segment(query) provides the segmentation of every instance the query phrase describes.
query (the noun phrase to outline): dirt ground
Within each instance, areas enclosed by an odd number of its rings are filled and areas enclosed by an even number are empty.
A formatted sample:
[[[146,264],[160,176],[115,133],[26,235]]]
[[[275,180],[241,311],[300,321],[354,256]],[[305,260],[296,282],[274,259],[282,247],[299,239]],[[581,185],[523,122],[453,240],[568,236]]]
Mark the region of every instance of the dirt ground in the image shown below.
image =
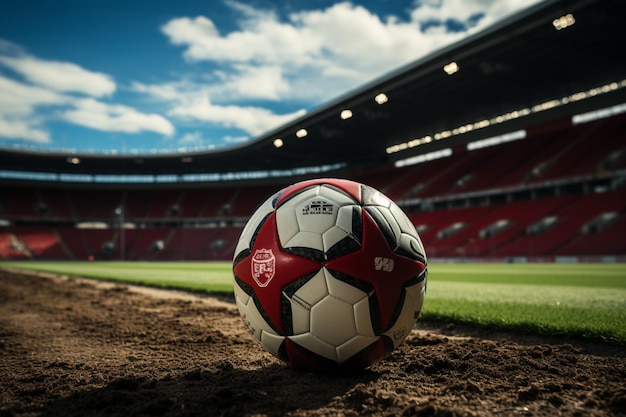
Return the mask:
[[[37,274],[0,271],[0,416],[283,416],[589,416],[626,416],[626,354],[624,346],[503,334],[446,324],[421,321],[405,343],[385,360],[362,372],[342,376],[298,372],[269,355],[249,336],[230,297],[212,297]]]

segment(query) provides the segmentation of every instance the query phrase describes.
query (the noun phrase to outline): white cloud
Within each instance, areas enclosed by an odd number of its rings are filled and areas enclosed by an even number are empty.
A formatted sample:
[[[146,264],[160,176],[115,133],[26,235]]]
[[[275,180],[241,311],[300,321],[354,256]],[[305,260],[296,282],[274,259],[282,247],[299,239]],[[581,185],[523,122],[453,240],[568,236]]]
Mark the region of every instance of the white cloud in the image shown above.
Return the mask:
[[[10,117],[0,114],[0,137],[11,139],[24,140],[31,142],[43,144],[51,142],[50,137],[50,133],[47,131],[34,126],[31,120],[18,117]]]
[[[67,96],[40,87],[27,85],[0,75],[0,137],[39,143],[50,143],[51,139],[49,131],[42,127],[42,117],[36,114],[37,107],[63,105],[70,101]]]
[[[191,146],[202,146],[204,140],[201,132],[197,131],[193,132],[185,133],[178,141],[178,145]]]
[[[80,93],[96,97],[100,97],[112,94],[116,89],[116,85],[110,76],[102,73],[89,71],[73,63],[43,60],[30,56],[22,55],[17,57],[7,56],[0,56],[0,64],[1,64],[21,74],[24,78],[30,82],[55,91],[64,92]]]
[[[155,85],[148,85],[137,82],[132,84],[133,91],[145,94],[156,100],[164,102],[169,108],[167,115],[181,120],[198,121],[228,128],[237,128],[250,135],[258,135],[305,114],[303,109],[285,114],[277,114],[268,108],[255,106],[231,104],[223,105],[212,103],[210,97],[217,97],[223,101],[242,99],[277,97],[277,92],[264,91],[269,86],[280,89],[281,83],[269,83],[265,85],[266,80],[281,76],[279,69],[258,68],[242,68],[243,75],[235,74],[219,74],[225,81],[207,85],[189,81],[180,81]],[[225,142],[229,138],[220,138]]]
[[[315,58],[323,59],[324,65],[330,73],[349,71],[363,74],[363,78],[369,78],[389,69],[414,59],[427,50],[424,46],[425,37],[414,22],[403,22],[393,18],[383,21],[377,16],[361,6],[356,6],[349,3],[338,3],[324,10],[303,12],[292,14],[290,19],[301,31],[315,38],[323,54]],[[429,43],[425,46],[430,49]]]
[[[277,101],[291,94],[289,81],[284,76],[282,68],[277,66],[257,66],[245,64],[235,64],[226,71],[216,70],[209,75],[203,74],[202,78],[196,77],[195,81],[190,78],[158,84],[146,84],[136,81],[131,84],[130,89],[135,92],[145,94],[156,100],[177,102],[188,101],[208,94],[215,102],[239,102],[249,100],[266,100]]]
[[[278,66],[265,66],[237,65],[233,67],[234,72],[229,74],[222,74],[223,83],[218,83],[215,88],[211,88],[211,96],[223,99],[232,99],[236,100],[247,99],[253,99],[278,100],[282,97],[288,96],[290,92],[290,86],[288,81],[284,78],[282,69]]]
[[[27,85],[0,75],[0,114],[6,115],[9,114],[26,116],[32,113],[37,106],[45,106],[66,104],[71,100],[68,96],[36,86]]]
[[[75,108],[62,112],[62,118],[67,121],[77,125],[83,126],[102,131],[113,132],[136,133],[143,131],[149,131],[159,133],[165,135],[171,135],[175,132],[175,128],[169,120],[158,114],[150,114],[142,113],[130,107],[122,105],[115,105],[103,103],[93,99],[77,99],[74,104]]]
[[[523,1],[517,0],[424,0],[418,2],[416,7],[411,11],[411,20],[422,23],[435,21],[439,22],[443,22],[447,20],[453,20],[461,22],[468,22],[473,16],[480,15],[484,16],[476,29],[483,28],[524,8],[527,8],[544,0],[527,0]]]
[[[292,113],[281,115],[274,114],[269,110],[264,108],[248,106],[222,105],[213,105],[206,94],[201,97],[197,97],[193,101],[176,104],[168,113],[168,115],[183,118],[203,121],[213,123],[230,128],[237,128],[254,135],[258,135],[287,122],[297,117],[304,115],[304,111],[300,110]]]
[[[135,133],[149,131],[171,136],[175,130],[171,122],[161,115],[144,113],[127,106],[102,103],[93,98],[85,98],[84,94],[95,97],[112,94],[117,87],[110,77],[104,74],[87,71],[72,63],[47,61],[26,55],[20,50],[19,57],[0,55],[0,64],[21,74],[27,81],[23,82],[0,75],[0,137],[39,143],[50,143],[54,140],[45,122],[60,119],[73,124],[103,131],[114,132]],[[18,48],[12,44],[0,44],[0,51],[14,51]]]
[[[204,136],[203,132],[199,131],[192,131],[184,134],[176,140],[177,146],[180,148],[184,148],[188,150],[208,150],[215,149],[216,146],[213,140]],[[223,141],[228,141],[224,139]]]
[[[234,144],[239,144],[244,143],[250,140],[250,137],[246,136],[225,136],[223,139],[224,142]]]
[[[133,82],[130,87],[133,91],[147,95],[159,101],[176,101],[180,100],[182,96],[189,94],[197,94],[197,88],[204,88],[182,80],[181,81],[159,84],[154,84],[150,85],[139,82]]]
[[[281,63],[303,59],[320,46],[304,36],[304,34],[292,25],[278,22],[276,16],[270,13],[263,13],[259,13],[239,23],[245,26],[244,30],[220,36],[214,23],[208,18],[203,16],[176,18],[163,25],[161,29],[170,39],[173,44],[187,46],[184,56],[191,61],[213,60],[229,62],[262,63]]]
[[[173,44],[185,47],[183,54],[186,59],[193,61],[208,61],[220,66],[226,79],[222,92],[237,93],[239,98],[255,97],[273,100],[279,99],[304,100],[311,103],[329,99],[398,67],[424,56],[433,51],[481,29],[521,7],[519,0],[426,0],[417,2],[403,20],[398,16],[381,18],[364,7],[347,2],[337,3],[327,8],[290,13],[283,21],[274,10],[260,9],[234,1],[226,3],[239,14],[238,29],[222,35],[213,21],[207,16],[183,17],[170,20],[160,28]],[[253,65],[257,67],[257,75],[264,74],[255,84],[253,74],[240,70]],[[458,29],[450,30],[445,24],[452,21],[457,22]],[[522,5],[526,7],[541,0],[530,0]]]
[[[24,54],[25,52],[21,46],[17,44],[6,39],[0,38],[0,53],[7,55],[17,55]]]

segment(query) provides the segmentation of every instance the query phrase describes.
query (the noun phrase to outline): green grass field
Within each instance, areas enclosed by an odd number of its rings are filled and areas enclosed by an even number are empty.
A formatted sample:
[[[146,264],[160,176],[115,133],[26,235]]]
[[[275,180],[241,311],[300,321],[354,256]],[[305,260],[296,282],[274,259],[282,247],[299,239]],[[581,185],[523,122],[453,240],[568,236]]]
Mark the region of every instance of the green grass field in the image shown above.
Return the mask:
[[[430,264],[428,288],[421,320],[433,319],[533,333],[568,335],[626,343],[626,265],[622,264]],[[232,292],[231,264],[226,262],[1,262],[0,267],[23,268],[83,277],[170,288],[178,288],[196,291],[224,293]]]

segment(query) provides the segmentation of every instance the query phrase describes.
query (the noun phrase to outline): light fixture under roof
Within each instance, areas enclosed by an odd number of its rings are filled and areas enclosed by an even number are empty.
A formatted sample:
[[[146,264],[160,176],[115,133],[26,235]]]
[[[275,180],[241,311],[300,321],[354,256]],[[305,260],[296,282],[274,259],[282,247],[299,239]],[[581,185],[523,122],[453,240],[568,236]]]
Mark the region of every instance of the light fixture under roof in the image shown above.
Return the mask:
[[[81,162],[80,158],[73,156],[75,157],[67,157],[66,161],[70,164],[77,165],[81,163]]]
[[[298,130],[297,129],[296,133],[295,133],[298,138],[303,138],[307,136],[308,135],[308,131],[306,129],[302,128]]]
[[[552,23],[555,29],[557,30],[561,30],[571,26],[575,23],[575,19],[573,15],[572,14],[568,14],[566,15],[559,17],[561,18],[554,19]]]
[[[448,75],[451,75],[457,72],[458,72],[459,68],[458,64],[456,62],[452,61],[444,66],[443,69]]]
[[[374,100],[380,105],[381,105],[387,102],[388,100],[388,96],[384,93],[379,93],[379,94],[375,96]]]
[[[420,139],[412,139],[408,141],[395,144],[386,148],[386,153],[391,154],[409,149],[422,144],[429,143],[434,139],[435,141],[475,131],[492,126],[552,109],[589,98],[612,92],[621,89],[626,88],[626,79],[624,79],[599,86],[585,91],[581,91],[558,99],[553,99],[528,107],[515,110],[487,119],[480,120],[473,123],[469,123],[455,128],[442,131],[424,137]],[[592,120],[598,116],[592,112],[581,115],[577,115],[572,118],[572,124],[583,123],[588,120]],[[626,103],[624,109],[619,105],[609,109],[603,109],[600,113],[605,114],[610,113],[619,114],[626,111]]]
[[[273,145],[277,148],[281,148],[284,144],[283,140],[280,138],[276,138],[275,140],[274,138]]]
[[[351,118],[353,115],[352,111],[349,109],[344,109],[340,114],[341,119],[344,120]]]

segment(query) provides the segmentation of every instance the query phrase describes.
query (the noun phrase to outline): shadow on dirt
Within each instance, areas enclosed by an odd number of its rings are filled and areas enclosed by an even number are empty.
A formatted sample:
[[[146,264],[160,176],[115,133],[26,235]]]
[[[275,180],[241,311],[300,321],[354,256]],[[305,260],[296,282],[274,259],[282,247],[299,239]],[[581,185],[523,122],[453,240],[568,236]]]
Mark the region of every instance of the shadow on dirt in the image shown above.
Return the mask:
[[[378,373],[368,370],[352,375],[331,375],[299,372],[278,363],[263,369],[249,371],[237,369],[229,362],[225,361],[212,370],[197,369],[178,378],[154,380],[131,378],[119,379],[102,388],[78,392],[62,400],[50,401],[40,415],[49,417],[64,416],[198,416],[237,416],[253,414],[277,416],[296,411],[316,410],[332,402],[334,397],[343,396],[357,384],[369,382],[379,377]],[[355,408],[360,400],[355,398]]]

